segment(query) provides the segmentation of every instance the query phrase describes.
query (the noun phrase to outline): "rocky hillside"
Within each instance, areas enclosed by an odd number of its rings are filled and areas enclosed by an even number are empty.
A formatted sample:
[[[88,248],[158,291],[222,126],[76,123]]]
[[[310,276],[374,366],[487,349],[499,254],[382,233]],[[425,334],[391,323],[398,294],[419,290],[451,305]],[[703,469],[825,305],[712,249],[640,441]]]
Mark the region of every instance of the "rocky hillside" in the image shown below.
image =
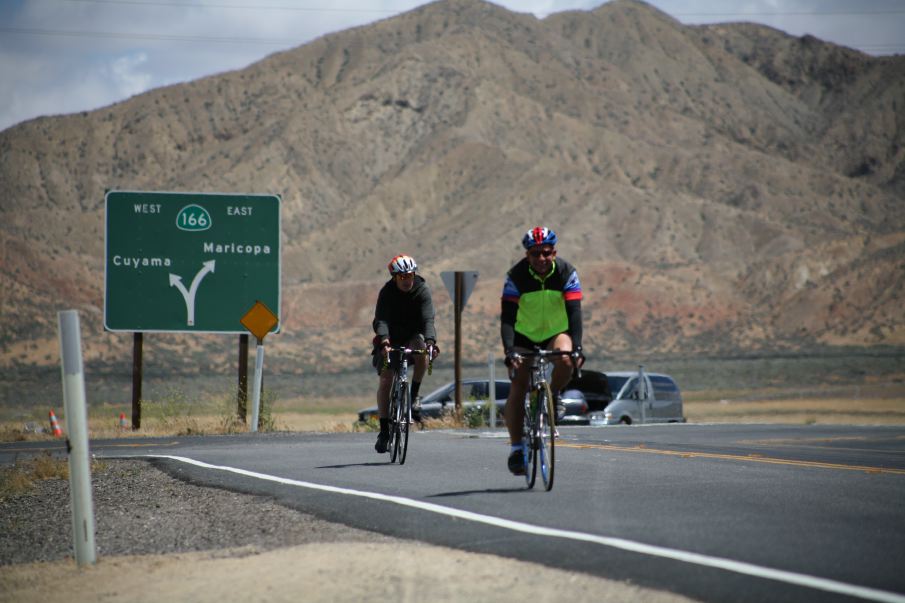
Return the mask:
[[[159,89],[92,112],[31,120],[0,133],[0,367],[56,365],[56,310],[81,309],[87,361],[129,367],[131,338],[103,332],[104,189],[277,193],[283,195],[283,333],[274,337],[268,363],[286,370],[329,367],[367,348],[374,302],[389,258],[400,250],[414,254],[435,292],[442,338],[452,345],[451,305],[438,275],[443,270],[479,270],[481,277],[465,312],[466,354],[481,362],[498,344],[499,293],[505,271],[521,255],[519,240],[528,226],[547,224],[561,235],[560,255],[579,267],[585,291],[586,348],[593,354],[729,353],[835,345],[905,344],[902,291],[905,280],[905,57],[875,58],[810,37],[796,38],[762,26],[735,24],[689,27],[636,0],[616,0],[589,12],[565,12],[540,20],[477,0],[442,0],[388,20],[331,35],[236,71]],[[218,336],[157,336],[145,340],[148,360],[219,369],[233,365],[233,344]],[[332,353],[327,362],[315,350],[319,344]]]

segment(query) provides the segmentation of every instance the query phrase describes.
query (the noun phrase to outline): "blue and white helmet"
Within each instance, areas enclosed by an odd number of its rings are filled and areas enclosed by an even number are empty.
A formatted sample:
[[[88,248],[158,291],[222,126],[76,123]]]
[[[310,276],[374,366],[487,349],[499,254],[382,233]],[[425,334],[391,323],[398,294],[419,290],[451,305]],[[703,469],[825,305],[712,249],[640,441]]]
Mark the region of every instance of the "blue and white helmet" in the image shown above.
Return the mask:
[[[523,238],[522,243],[526,250],[534,246],[547,245],[555,246],[557,242],[557,237],[554,231],[545,227],[537,226],[527,231]]]
[[[407,255],[397,255],[388,263],[388,269],[391,275],[413,273],[417,270],[417,265],[414,259]]]

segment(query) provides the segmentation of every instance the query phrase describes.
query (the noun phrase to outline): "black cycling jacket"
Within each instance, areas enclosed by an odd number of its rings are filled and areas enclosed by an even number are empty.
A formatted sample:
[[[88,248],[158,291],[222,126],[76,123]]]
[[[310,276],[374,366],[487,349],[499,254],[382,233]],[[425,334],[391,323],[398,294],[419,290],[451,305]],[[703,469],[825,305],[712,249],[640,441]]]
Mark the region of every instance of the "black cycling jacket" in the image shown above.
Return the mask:
[[[410,291],[402,292],[392,279],[383,286],[379,294],[372,326],[378,338],[387,338],[395,345],[405,344],[418,334],[422,334],[427,339],[436,341],[436,334],[434,322],[435,315],[430,290],[423,277],[416,275],[414,285]]]

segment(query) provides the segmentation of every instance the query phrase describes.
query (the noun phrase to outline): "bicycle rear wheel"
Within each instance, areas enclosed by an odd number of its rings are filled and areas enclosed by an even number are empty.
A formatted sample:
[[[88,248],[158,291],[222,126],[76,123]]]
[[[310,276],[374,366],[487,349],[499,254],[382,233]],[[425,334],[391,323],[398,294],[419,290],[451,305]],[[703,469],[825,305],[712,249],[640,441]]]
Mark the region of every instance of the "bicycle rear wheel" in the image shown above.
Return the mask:
[[[390,401],[388,417],[389,417],[389,428],[390,438],[388,446],[390,454],[390,463],[395,462],[399,451],[400,411],[400,398],[399,394],[400,382],[397,375],[395,375],[391,389]]]
[[[400,427],[398,436],[399,440],[399,465],[404,464],[406,459],[410,426],[412,421],[411,416],[411,400],[409,388],[404,383],[400,390],[402,402],[400,405],[400,411],[401,419],[399,423]]]
[[[540,469],[541,477],[546,491],[551,490],[553,485],[555,462],[555,414],[554,403],[549,384],[545,384],[544,389],[540,391],[537,412],[536,453],[537,459],[536,463]]]
[[[535,434],[537,399],[537,392],[531,391],[528,395],[523,425],[523,442],[525,458],[525,475],[527,488],[531,489],[535,485],[537,470],[537,460]]]

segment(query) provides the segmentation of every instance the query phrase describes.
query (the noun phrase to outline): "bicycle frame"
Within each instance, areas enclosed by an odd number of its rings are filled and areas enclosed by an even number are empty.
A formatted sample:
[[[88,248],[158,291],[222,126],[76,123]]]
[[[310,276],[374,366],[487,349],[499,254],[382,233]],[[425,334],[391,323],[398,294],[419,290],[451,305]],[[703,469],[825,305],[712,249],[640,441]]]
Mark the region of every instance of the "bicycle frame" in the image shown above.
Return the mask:
[[[399,459],[399,465],[404,464],[407,454],[409,430],[412,423],[412,403],[408,381],[408,372],[409,358],[414,355],[429,354],[428,350],[421,350],[409,348],[405,346],[394,346],[389,349],[390,354],[399,353],[399,364],[395,368],[390,392],[389,409],[388,417],[390,426],[390,439],[388,447],[391,456],[389,461],[392,463]],[[432,356],[429,356],[428,373],[432,372]],[[384,358],[384,369],[389,365],[389,357]]]
[[[523,439],[526,458],[526,480],[528,488],[533,488],[539,468],[546,491],[552,490],[555,464],[555,440],[557,436],[553,395],[546,374],[549,363],[548,358],[552,356],[572,356],[572,352],[554,351],[544,350],[536,347],[533,352],[522,353],[518,356],[531,360],[529,388],[524,400],[525,416],[523,424],[524,435]]]

